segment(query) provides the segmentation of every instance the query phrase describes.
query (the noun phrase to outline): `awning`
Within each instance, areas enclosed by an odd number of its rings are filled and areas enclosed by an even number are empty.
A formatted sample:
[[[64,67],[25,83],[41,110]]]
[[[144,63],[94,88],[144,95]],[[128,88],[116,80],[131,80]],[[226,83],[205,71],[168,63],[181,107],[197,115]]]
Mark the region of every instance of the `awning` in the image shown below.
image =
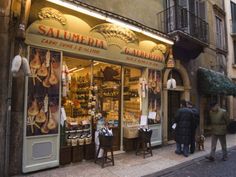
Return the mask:
[[[228,77],[223,74],[209,69],[203,68],[199,68],[198,71],[197,75],[198,77],[198,89],[200,93],[205,94],[218,94],[231,95],[236,96],[236,84],[231,81]]]

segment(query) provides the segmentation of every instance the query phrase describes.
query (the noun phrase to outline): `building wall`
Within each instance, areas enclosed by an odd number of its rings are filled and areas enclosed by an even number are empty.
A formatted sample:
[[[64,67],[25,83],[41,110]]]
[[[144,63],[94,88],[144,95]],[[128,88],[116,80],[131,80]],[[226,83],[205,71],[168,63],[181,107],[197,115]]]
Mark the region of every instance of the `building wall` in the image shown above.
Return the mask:
[[[1,83],[0,92],[0,137],[1,141],[0,146],[0,176],[5,176],[5,168],[7,164],[5,163],[6,158],[5,153],[7,149],[6,142],[6,129],[8,120],[7,119],[7,112],[8,104],[6,104],[10,101],[8,98],[8,94],[9,94],[8,90],[8,86],[9,82],[8,81],[10,62],[10,58],[9,54],[10,50],[9,43],[10,45],[9,25],[10,19],[10,1],[0,1],[0,31],[0,39],[1,43],[0,50],[1,55],[0,62],[0,79]]]
[[[149,1],[137,0],[134,1],[132,0],[87,0],[82,0],[82,2],[86,3],[93,6],[109,11],[120,15],[131,19],[150,27],[155,28],[157,27],[157,21],[156,14],[161,11],[163,10],[165,0],[147,0]]]
[[[232,26],[231,1],[235,3],[236,5],[236,0],[232,0],[230,1],[225,1],[226,20],[227,32],[228,51],[227,62],[227,71],[228,77],[233,79],[236,80],[236,66],[234,60],[235,55],[236,55],[234,52],[234,40],[231,35],[232,31]],[[231,96],[229,99],[230,111],[229,110],[230,116],[230,118],[232,118],[236,119],[236,113],[235,108],[236,102],[236,98],[235,98]]]
[[[224,11],[224,5],[223,0],[207,0],[209,1],[205,1],[205,5],[206,9],[205,14],[206,19],[204,19],[208,22],[209,28],[208,32],[209,43],[207,47],[205,47],[203,52],[196,58],[188,62],[183,64],[188,71],[189,76],[191,79],[191,93],[190,98],[192,102],[196,104],[196,105],[200,110],[200,129],[202,133],[205,127],[204,122],[206,118],[204,116],[204,112],[207,111],[207,105],[210,103],[207,103],[205,95],[201,95],[198,91],[197,89],[198,85],[197,80],[197,69],[200,67],[211,69],[216,71],[220,71],[219,69],[223,62],[219,60],[217,56],[218,53],[216,45],[216,22],[215,17],[217,12],[214,10],[213,5],[217,5],[218,7]],[[224,67],[225,71],[226,69],[226,65],[222,67]],[[221,17],[224,18],[224,16]]]

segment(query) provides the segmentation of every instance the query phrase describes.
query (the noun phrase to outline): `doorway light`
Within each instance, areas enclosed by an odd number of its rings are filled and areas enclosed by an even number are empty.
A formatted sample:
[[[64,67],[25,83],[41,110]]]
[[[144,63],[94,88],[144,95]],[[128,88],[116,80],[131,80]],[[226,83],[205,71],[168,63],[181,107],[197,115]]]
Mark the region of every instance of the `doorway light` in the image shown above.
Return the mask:
[[[173,41],[160,36],[156,34],[143,29],[140,27],[135,26],[117,19],[110,17],[109,17],[106,15],[96,12],[93,11],[75,4],[73,4],[64,0],[46,0],[49,2],[65,7],[78,12],[94,17],[98,19],[104,20],[108,22],[112,23],[137,32],[141,33],[152,38],[156,39],[160,41],[168,44],[173,45],[174,43]]]

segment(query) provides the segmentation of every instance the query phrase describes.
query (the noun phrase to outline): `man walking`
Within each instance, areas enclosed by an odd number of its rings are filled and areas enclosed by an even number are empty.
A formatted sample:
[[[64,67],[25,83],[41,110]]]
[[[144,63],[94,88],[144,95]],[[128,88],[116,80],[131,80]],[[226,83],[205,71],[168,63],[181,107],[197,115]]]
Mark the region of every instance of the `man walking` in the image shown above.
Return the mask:
[[[183,155],[186,157],[188,157],[189,153],[189,146],[191,142],[192,129],[193,121],[194,121],[192,111],[188,108],[187,107],[186,102],[185,100],[181,100],[180,110],[179,108],[178,110],[175,118],[175,122],[177,125],[175,131],[176,149],[175,153],[177,154],[181,154],[183,151]]]
[[[227,154],[226,139],[227,127],[228,119],[227,114],[225,109],[220,108],[217,102],[214,102],[210,104],[211,108],[211,109],[209,114],[211,123],[211,132],[212,136],[211,145],[211,151],[209,156],[206,156],[206,159],[213,161],[215,160],[215,155],[216,147],[218,139],[219,139],[222,149],[223,156],[221,160],[226,161],[228,157]]]

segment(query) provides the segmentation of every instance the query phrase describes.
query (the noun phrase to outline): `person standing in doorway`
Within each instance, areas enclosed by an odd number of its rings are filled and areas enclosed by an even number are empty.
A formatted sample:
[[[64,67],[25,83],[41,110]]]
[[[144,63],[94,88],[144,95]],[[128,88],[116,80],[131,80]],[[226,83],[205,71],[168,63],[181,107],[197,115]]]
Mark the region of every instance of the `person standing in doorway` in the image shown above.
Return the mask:
[[[193,120],[193,115],[191,109],[187,108],[186,102],[185,100],[181,100],[180,109],[178,109],[175,119],[176,127],[175,131],[176,149],[175,153],[178,154],[184,153],[182,154],[186,157],[188,157],[189,153],[189,145],[191,144],[192,130]]]
[[[215,155],[216,147],[218,139],[219,139],[222,149],[223,157],[222,155],[222,160],[225,161],[227,160],[228,156],[227,152],[226,137],[227,130],[228,118],[226,110],[220,108],[217,102],[212,102],[210,105],[211,108],[209,114],[210,119],[211,123],[211,132],[212,136],[211,145],[211,150],[210,155],[205,157],[207,159],[211,161],[214,161],[215,159]]]
[[[192,155],[195,151],[195,147],[196,143],[195,138],[196,134],[196,130],[199,124],[199,112],[197,108],[190,102],[187,102],[187,106],[190,110],[191,109],[193,116],[193,120],[194,118],[192,126],[191,141],[190,148],[190,152]]]

